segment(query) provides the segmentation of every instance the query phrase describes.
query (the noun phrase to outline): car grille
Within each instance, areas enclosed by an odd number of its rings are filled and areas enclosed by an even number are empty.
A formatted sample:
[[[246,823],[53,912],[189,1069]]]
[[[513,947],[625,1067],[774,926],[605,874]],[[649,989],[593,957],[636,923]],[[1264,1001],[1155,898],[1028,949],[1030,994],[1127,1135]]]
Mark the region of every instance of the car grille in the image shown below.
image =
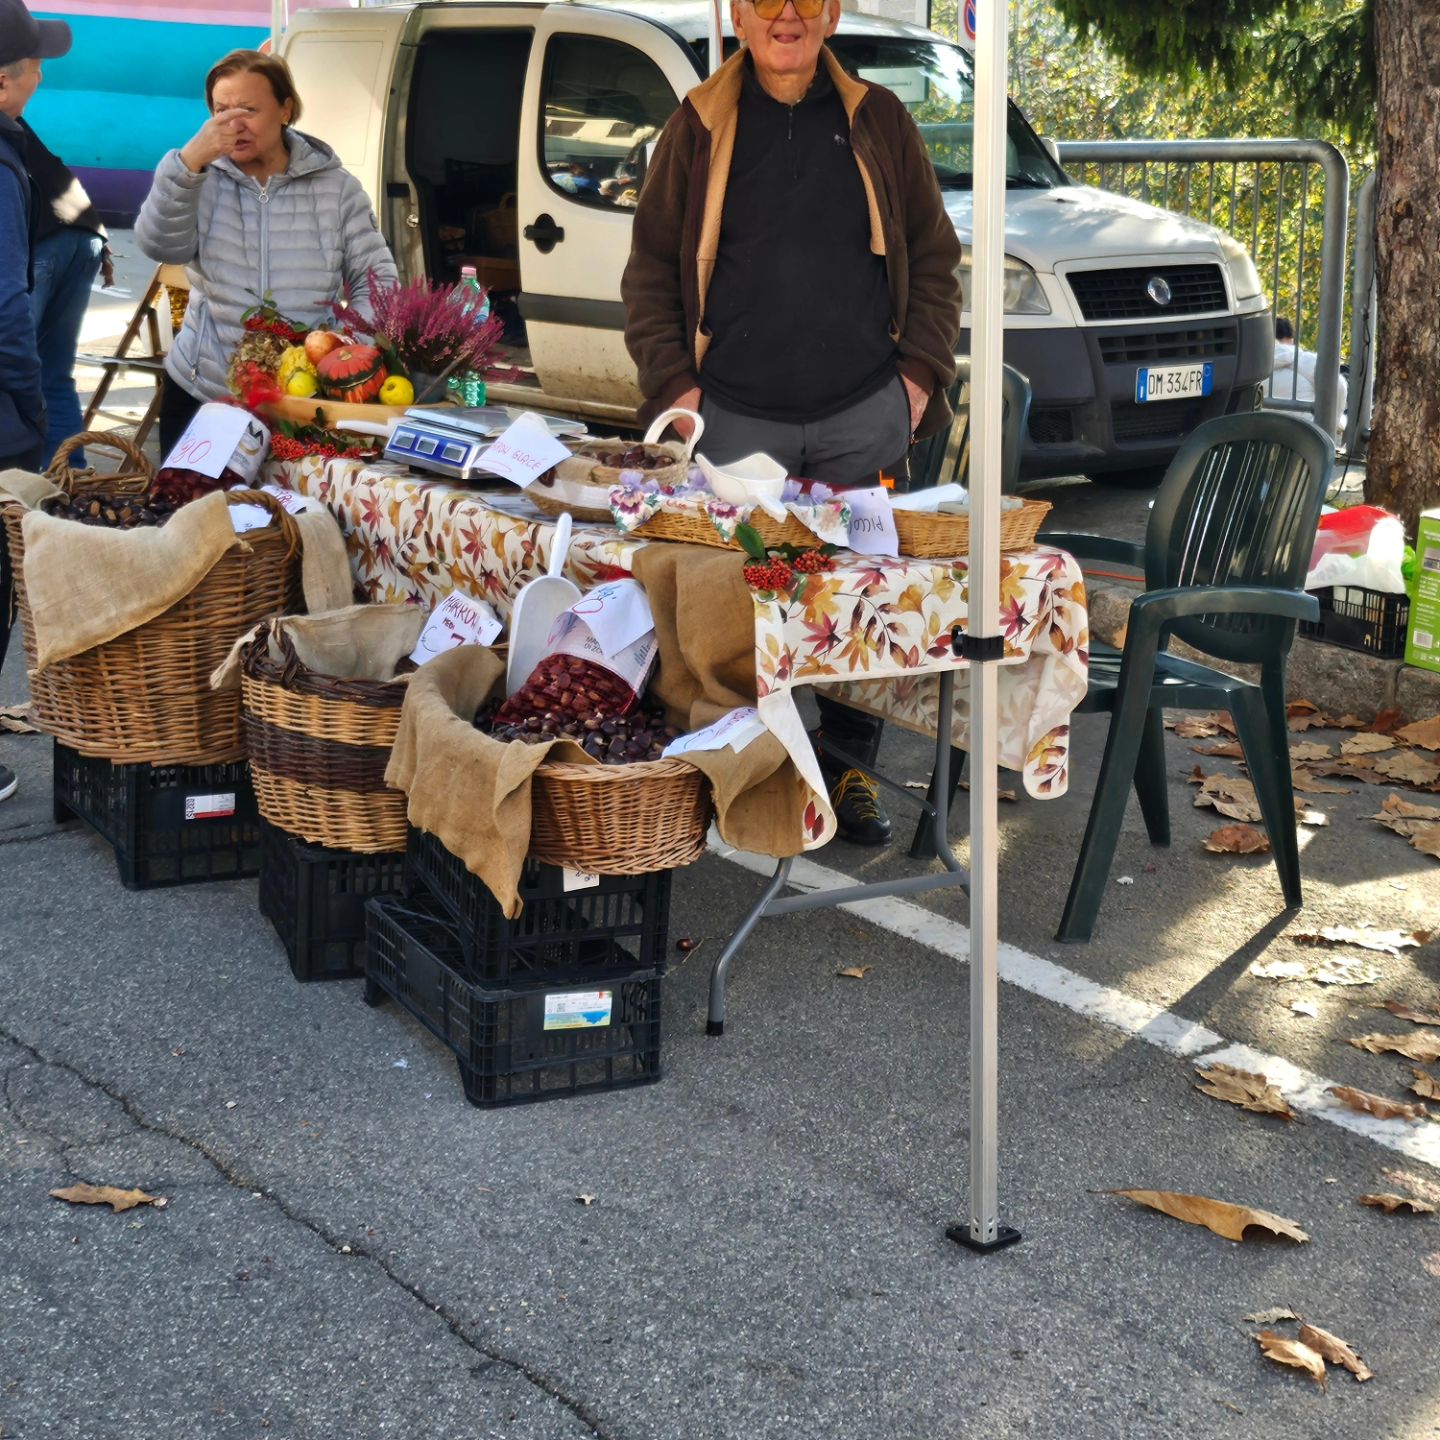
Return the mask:
[[[1068,281],[1086,321],[1168,317],[1227,310],[1227,298],[1220,266],[1212,264],[1167,267],[1163,266],[1077,271],[1069,273]],[[1161,279],[1170,287],[1170,303],[1159,306],[1146,292],[1152,279]]]
[[[1150,364],[1172,361],[1207,359],[1234,354],[1236,333],[1232,326],[1161,332],[1125,332],[1099,335],[1098,342],[1100,356],[1105,363]]]
[[[1184,437],[1204,419],[1204,408],[1202,403],[1178,403],[1171,401],[1138,406],[1133,404],[1115,405],[1112,410],[1112,427],[1116,441],[1158,440]]]
[[[1062,408],[1037,408],[1031,410],[1028,422],[1028,430],[1031,441],[1037,444],[1070,443],[1074,437],[1073,411]]]

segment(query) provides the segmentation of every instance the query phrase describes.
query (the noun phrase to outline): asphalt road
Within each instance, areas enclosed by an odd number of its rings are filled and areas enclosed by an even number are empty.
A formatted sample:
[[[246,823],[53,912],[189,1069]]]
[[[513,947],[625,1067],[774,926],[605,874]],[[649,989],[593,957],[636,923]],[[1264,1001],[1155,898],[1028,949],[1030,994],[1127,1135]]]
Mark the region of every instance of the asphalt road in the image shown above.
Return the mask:
[[[0,758],[22,777],[0,823],[0,1437],[113,1439],[615,1436],[615,1440],[948,1440],[952,1437],[1385,1437],[1440,1435],[1433,1332],[1440,1282],[1440,1216],[1388,1215],[1356,1204],[1361,1193],[1392,1189],[1440,1202],[1437,1122],[1352,1120],[1322,1093],[1331,1081],[1402,1098],[1410,1066],[1344,1044],[1363,1031],[1411,1031],[1374,1003],[1440,1006],[1440,943],[1375,956],[1377,983],[1347,988],[1253,977],[1251,962],[1318,958],[1286,932],[1336,923],[1412,931],[1440,914],[1436,866],[1370,820],[1384,790],[1312,797],[1331,820],[1306,840],[1306,910],[1287,918],[1268,860],[1207,855],[1201,841],[1219,821],[1191,806],[1189,742],[1170,739],[1174,844],[1153,850],[1132,805],[1093,943],[1063,948],[1051,940],[1084,821],[1104,723],[1079,720],[1070,795],[1001,805],[1001,1219],[1025,1232],[1016,1248],[979,1258],[944,1238],[965,1217],[968,1096],[964,896],[944,892],[862,915],[829,912],[764,923],[733,967],[726,1036],[704,1036],[707,967],[759,888],[753,868],[715,854],[676,875],[672,932],[703,941],[664,981],[664,1080],[646,1089],[485,1112],[466,1105],[449,1053],[393,1008],[367,1009],[357,981],[297,986],[248,882],[125,892],[103,842],[50,816],[48,740],[0,734]],[[1376,1372],[1365,1385],[1333,1370],[1328,1389],[1261,1359],[1245,1315],[1283,1305],[1352,1342]],[[1262,1207],[1302,1225],[1309,1244],[1258,1235],[1238,1244],[1100,1192],[1122,1186],[1186,1191]],[[1193,1056],[1224,1054],[1283,1081],[1301,1113],[1291,1124],[1206,1099],[1193,1086]],[[139,1187],[168,1201],[163,1209],[72,1208],[47,1192],[80,1181]],[[833,845],[810,862],[865,878],[894,872],[902,858]],[[883,758],[893,773],[922,775],[922,746],[892,733]],[[24,697],[17,647],[0,682],[0,704]]]

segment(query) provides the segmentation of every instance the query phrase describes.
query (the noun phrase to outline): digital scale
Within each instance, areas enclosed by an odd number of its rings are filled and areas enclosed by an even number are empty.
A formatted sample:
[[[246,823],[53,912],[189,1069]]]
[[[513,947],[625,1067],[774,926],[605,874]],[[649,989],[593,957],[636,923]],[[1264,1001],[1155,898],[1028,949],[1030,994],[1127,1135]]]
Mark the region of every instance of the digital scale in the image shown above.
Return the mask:
[[[384,458],[421,470],[463,481],[487,473],[478,461],[491,442],[525,412],[509,407],[437,407],[411,407],[395,424],[385,447]],[[538,416],[555,436],[581,436],[588,432],[583,421],[544,415]]]

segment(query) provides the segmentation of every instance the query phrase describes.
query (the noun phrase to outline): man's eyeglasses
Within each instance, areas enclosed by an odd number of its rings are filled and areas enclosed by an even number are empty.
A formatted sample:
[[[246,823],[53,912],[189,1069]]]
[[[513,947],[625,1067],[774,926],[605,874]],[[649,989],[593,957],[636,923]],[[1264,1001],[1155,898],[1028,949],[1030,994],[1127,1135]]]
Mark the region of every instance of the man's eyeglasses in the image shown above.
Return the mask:
[[[776,20],[783,12],[787,3],[793,4],[797,17],[807,20],[819,17],[825,8],[826,0],[751,0],[751,6],[757,16],[766,21]]]

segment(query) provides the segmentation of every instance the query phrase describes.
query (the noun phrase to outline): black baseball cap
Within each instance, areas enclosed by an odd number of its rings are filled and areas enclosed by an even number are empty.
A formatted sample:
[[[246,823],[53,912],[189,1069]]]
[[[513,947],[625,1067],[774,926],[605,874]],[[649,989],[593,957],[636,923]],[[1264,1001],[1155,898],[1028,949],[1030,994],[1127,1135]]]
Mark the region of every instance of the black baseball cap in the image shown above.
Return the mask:
[[[72,44],[72,35],[69,25],[61,21],[35,19],[21,0],[0,0],[0,65],[8,65],[20,60],[34,58],[44,60],[55,59],[68,54]]]

